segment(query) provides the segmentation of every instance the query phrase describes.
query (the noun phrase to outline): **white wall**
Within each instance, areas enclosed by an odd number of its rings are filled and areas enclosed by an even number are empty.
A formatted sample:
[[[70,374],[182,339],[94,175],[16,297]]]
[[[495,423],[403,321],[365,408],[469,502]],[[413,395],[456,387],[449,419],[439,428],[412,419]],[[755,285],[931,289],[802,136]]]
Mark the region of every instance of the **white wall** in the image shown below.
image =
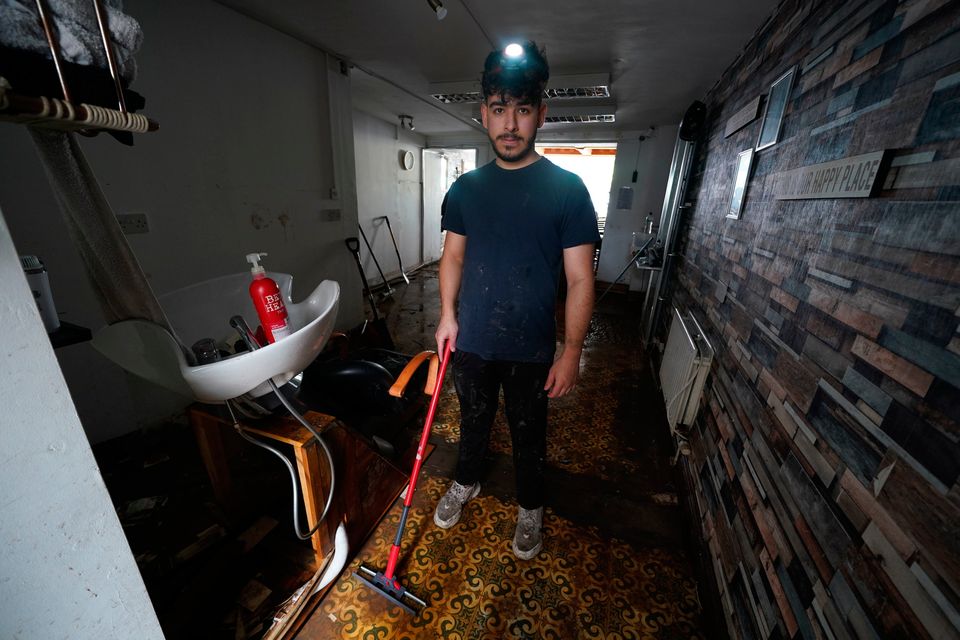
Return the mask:
[[[0,638],[53,638],[144,639],[163,638],[163,634],[107,492],[22,271],[7,225],[0,213],[0,326],[4,327],[0,373],[0,404],[3,408],[0,475],[3,511],[0,521]]]
[[[599,281],[612,282],[627,263],[632,254],[631,245],[633,231],[643,231],[645,218],[649,212],[653,213],[654,224],[658,225],[677,133],[678,126],[663,126],[656,128],[652,135],[645,133],[647,139],[640,143],[638,139],[640,134],[626,133],[619,139],[603,242],[597,276]],[[631,267],[620,282],[629,282],[632,291],[646,286],[646,277]],[[632,207],[628,210],[617,209],[618,192],[623,185],[634,189]],[[631,181],[635,166],[639,172],[636,184]]]
[[[160,131],[137,136],[134,148],[126,148],[107,136],[81,140],[83,148],[116,213],[143,212],[149,216],[150,233],[127,238],[157,294],[209,278],[247,269],[243,256],[250,251],[268,251],[267,268],[294,274],[294,298],[305,295],[323,278],[341,282],[340,328],[349,328],[362,321],[360,281],[342,239],[356,233],[356,199],[352,161],[348,173],[337,165],[352,159],[352,129],[348,79],[339,74],[339,64],[321,52],[213,2],[129,0],[125,8],[144,28],[144,44],[137,58],[140,73],[133,87],[148,99],[144,113],[160,122]],[[27,135],[20,126],[0,125],[0,199],[20,251],[39,254],[46,261],[56,302],[65,319],[95,329],[104,324],[100,310]],[[84,344],[57,353],[89,436],[94,442],[118,435],[180,410],[185,401],[148,384],[132,379]]]
[[[390,232],[383,220],[373,220],[385,215],[389,217],[405,270],[419,265],[422,259],[421,252],[422,197],[421,188],[423,172],[420,150],[425,146],[425,136],[398,128],[398,123],[390,123],[358,110],[354,114],[354,149],[356,162],[358,217],[368,240],[387,279],[399,276],[400,271]],[[380,275],[361,237],[361,254],[366,274],[371,286],[381,281]],[[402,169],[399,155],[406,151],[412,152],[415,158],[412,170]]]

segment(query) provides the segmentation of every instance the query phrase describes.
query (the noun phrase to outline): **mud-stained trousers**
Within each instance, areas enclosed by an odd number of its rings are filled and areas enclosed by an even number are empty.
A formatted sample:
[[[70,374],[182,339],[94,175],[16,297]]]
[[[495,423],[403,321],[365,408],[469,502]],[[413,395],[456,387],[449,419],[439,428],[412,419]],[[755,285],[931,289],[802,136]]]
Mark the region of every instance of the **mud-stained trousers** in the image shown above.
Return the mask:
[[[506,417],[511,433],[518,505],[526,509],[535,509],[543,506],[543,473],[546,450],[547,392],[543,390],[551,365],[546,363],[487,361],[475,354],[457,350],[453,358],[455,387],[459,398],[461,414],[461,428],[456,481],[462,485],[471,485],[479,481],[483,475],[491,428],[498,408],[500,387],[503,389]]]

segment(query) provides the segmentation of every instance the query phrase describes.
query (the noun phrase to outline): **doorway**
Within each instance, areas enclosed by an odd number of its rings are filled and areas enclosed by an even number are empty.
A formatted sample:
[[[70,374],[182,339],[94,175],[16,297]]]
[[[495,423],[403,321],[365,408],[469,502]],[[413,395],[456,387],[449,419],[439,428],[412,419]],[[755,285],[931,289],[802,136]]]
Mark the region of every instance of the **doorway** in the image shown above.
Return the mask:
[[[421,263],[426,264],[439,260],[442,249],[441,214],[441,206],[445,195],[450,187],[460,176],[476,167],[477,150],[473,148],[435,148],[423,150],[423,221],[421,239]]]
[[[599,230],[602,240],[607,214],[617,148],[617,143],[548,143],[535,145],[536,151],[547,158],[556,165],[577,174],[583,181],[588,191],[597,214]]]

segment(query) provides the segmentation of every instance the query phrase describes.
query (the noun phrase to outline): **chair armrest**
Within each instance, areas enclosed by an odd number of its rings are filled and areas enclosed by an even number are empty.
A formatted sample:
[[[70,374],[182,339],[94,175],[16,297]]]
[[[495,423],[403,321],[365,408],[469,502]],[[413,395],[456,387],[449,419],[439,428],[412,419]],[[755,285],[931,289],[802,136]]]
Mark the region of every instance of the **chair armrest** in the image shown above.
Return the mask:
[[[389,395],[396,397],[402,397],[411,378],[416,371],[425,361],[429,361],[429,369],[426,383],[424,389],[424,394],[431,395],[435,392],[439,362],[439,358],[435,351],[425,350],[414,356],[401,372],[394,383],[389,390]]]

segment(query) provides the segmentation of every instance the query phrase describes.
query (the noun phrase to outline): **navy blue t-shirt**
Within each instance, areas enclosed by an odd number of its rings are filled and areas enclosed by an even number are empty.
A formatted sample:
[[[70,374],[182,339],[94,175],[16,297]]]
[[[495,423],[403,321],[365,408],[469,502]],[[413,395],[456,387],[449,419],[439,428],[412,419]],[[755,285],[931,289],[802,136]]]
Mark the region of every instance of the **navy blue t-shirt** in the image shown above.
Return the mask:
[[[555,306],[563,249],[598,242],[599,237],[596,213],[584,184],[578,176],[542,158],[532,164],[517,170],[503,170],[494,161],[462,176],[449,189],[442,206],[442,228],[467,237],[459,300],[457,349],[477,354],[484,359],[552,363],[556,345]]]

